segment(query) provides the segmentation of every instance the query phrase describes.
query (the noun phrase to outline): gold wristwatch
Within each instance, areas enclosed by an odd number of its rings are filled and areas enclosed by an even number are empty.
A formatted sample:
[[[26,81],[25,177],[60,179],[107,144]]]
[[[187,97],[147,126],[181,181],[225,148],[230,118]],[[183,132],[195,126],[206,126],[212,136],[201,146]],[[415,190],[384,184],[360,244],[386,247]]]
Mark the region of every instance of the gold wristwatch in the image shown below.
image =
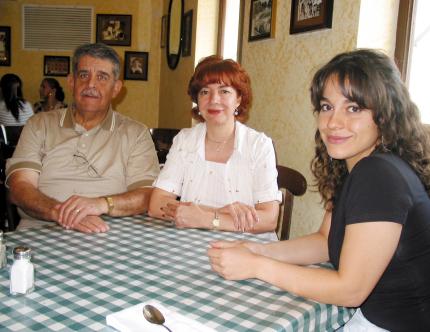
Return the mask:
[[[110,215],[111,215],[112,212],[114,208],[114,205],[113,198],[109,196],[105,196],[107,197],[104,197],[108,205],[108,210],[107,214]]]
[[[219,217],[218,212],[216,209],[214,212],[214,219],[212,221],[212,225],[215,230],[219,228],[220,226],[220,221]]]

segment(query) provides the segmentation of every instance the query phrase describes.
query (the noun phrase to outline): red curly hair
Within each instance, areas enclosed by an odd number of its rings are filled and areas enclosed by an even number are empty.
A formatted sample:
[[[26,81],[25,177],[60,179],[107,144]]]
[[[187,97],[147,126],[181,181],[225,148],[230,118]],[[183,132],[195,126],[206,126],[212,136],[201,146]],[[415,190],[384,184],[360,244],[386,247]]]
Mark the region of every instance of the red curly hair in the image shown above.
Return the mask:
[[[251,82],[249,76],[243,68],[236,62],[230,59],[223,59],[219,56],[213,55],[202,59],[196,67],[193,75],[190,80],[188,87],[188,94],[191,98],[193,102],[197,104],[197,100],[198,94],[201,89],[209,84],[216,83],[222,83],[234,88],[241,99],[241,104],[237,107],[238,114],[236,117],[237,120],[243,123],[248,120],[250,108],[252,103],[252,95]],[[199,112],[198,105],[191,110],[193,118],[200,122],[205,122],[202,116],[198,114]]]

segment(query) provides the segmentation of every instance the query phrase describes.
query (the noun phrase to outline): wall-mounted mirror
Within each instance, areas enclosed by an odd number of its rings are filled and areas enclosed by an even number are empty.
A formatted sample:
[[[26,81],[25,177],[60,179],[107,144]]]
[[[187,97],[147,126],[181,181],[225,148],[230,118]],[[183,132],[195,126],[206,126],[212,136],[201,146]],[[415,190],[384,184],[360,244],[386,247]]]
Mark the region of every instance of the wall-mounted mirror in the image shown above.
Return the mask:
[[[167,61],[169,68],[174,69],[177,67],[180,58],[182,43],[182,21],[184,10],[184,0],[170,0],[169,5],[168,17],[167,42],[166,49]]]

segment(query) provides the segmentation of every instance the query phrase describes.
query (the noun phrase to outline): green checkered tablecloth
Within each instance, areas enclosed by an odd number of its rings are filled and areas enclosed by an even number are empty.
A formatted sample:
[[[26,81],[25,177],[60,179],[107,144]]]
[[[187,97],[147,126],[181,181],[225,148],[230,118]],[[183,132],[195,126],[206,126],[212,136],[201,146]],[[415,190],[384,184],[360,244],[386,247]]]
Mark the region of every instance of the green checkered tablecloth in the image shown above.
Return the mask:
[[[209,241],[216,239],[252,239],[251,235],[188,229],[177,229],[168,223],[141,216],[107,219],[111,229],[108,233],[90,235],[64,230],[57,226],[5,234],[8,250],[8,268],[0,270],[0,331],[28,331],[32,330],[77,331],[99,330],[112,331],[105,323],[106,315],[152,299],[171,307],[185,315],[219,331],[331,331],[343,325],[353,312],[345,308],[321,304],[295,296],[258,280],[236,281],[227,281],[211,271],[206,252]],[[12,297],[9,293],[9,270],[12,258],[11,249],[18,245],[27,245],[33,249],[33,261],[36,271],[36,290],[25,297]]]

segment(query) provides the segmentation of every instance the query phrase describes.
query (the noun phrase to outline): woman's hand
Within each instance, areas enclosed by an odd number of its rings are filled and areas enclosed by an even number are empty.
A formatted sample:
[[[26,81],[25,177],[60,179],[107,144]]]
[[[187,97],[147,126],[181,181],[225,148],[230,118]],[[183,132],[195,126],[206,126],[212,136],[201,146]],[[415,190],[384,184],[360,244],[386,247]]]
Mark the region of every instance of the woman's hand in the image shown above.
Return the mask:
[[[259,221],[259,217],[258,217],[256,209],[252,206],[247,205],[240,202],[235,202],[225,206],[218,210],[221,213],[228,214],[233,218],[234,224],[236,231],[249,232],[253,230],[255,226]]]
[[[242,280],[256,277],[256,271],[259,265],[255,263],[259,256],[253,252],[251,248],[256,248],[252,242],[234,241],[235,242],[225,241],[217,241],[211,243],[208,251],[208,255],[212,269],[226,279],[231,280]]]
[[[167,218],[173,221],[178,228],[209,228],[201,221],[205,221],[205,211],[197,205],[193,203],[189,202],[177,202],[173,203],[168,203],[166,207],[162,209],[164,213]]]

